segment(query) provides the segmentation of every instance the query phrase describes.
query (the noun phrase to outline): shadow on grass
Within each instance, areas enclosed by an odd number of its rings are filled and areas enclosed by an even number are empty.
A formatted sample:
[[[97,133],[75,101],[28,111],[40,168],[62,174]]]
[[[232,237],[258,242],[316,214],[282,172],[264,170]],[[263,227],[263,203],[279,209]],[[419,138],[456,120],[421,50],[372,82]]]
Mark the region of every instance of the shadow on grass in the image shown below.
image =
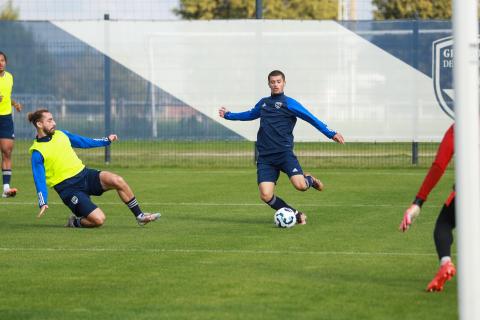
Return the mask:
[[[253,218],[251,217],[245,218],[236,216],[236,217],[232,216],[231,218],[218,217],[212,216],[211,217],[199,216],[192,217],[191,215],[185,216],[177,216],[171,219],[181,220],[198,221],[213,223],[239,224],[259,225],[267,223],[266,219],[262,217],[257,217]]]

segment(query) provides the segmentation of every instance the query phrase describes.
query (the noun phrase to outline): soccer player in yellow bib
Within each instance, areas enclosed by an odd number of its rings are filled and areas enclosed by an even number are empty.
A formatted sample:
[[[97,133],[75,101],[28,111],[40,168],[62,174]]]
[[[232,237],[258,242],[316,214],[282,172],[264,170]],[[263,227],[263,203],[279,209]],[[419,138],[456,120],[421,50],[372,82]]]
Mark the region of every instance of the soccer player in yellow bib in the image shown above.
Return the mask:
[[[10,73],[6,71],[7,58],[6,54],[0,51],[0,147],[2,155],[2,166],[3,188],[2,198],[11,197],[16,196],[17,189],[10,187],[10,184],[12,172],[12,164],[11,157],[14,145],[14,128],[12,114],[12,105],[18,111],[20,112],[22,108],[21,104],[13,100],[11,96],[13,85],[13,77]]]
[[[99,196],[108,190],[115,189],[121,199],[133,213],[139,225],[144,225],[160,218],[160,213],[143,213],[130,187],[122,177],[107,171],[102,171],[86,168],[75,152],[73,148],[90,148],[106,146],[117,140],[117,136],[113,134],[101,139],[93,139],[76,135],[64,130],[56,130],[56,124],[51,113],[46,109],[39,109],[28,114],[28,119],[35,127],[37,131],[37,136],[30,148],[32,169],[40,210],[37,217],[43,216],[48,208],[48,192],[47,187],[54,188],[64,203],[73,213],[67,222],[66,227],[98,227],[104,224],[105,218],[105,213],[91,201],[90,195]]]

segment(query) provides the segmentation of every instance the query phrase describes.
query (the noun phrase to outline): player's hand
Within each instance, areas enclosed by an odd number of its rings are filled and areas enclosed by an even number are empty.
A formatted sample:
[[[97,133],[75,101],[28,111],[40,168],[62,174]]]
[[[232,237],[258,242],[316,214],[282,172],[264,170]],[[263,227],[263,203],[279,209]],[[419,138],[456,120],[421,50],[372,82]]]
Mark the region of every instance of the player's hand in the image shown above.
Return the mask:
[[[336,133],[332,139],[338,143],[341,144],[345,144],[345,141],[343,137],[340,133]]]
[[[37,218],[40,218],[45,214],[46,210],[47,208],[48,210],[48,205],[43,205],[40,209],[40,211],[37,216]]]
[[[406,232],[411,224],[414,222],[415,218],[417,218],[420,213],[421,208],[416,204],[413,204],[405,211],[404,216],[400,225],[399,228],[402,232]]]
[[[225,107],[221,107],[218,112],[219,112],[219,116],[222,118],[224,118],[226,113],[229,112]]]
[[[114,134],[112,134],[108,136],[108,138],[110,142],[114,142],[114,141],[118,140],[118,136]]]
[[[21,112],[21,111],[23,108],[22,104],[21,104],[17,102],[12,102],[12,106],[19,112]]]

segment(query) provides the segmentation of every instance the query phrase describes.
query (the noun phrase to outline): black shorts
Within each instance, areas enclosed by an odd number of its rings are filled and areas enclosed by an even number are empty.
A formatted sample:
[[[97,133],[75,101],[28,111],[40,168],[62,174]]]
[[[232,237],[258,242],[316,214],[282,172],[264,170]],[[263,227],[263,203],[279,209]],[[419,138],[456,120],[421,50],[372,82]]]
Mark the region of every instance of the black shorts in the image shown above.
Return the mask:
[[[91,201],[90,197],[91,195],[98,196],[102,195],[104,191],[101,185],[100,178],[100,171],[92,169],[84,168],[81,172],[73,177],[69,178],[54,186],[54,188],[57,192],[62,200],[77,217],[85,217],[87,216],[98,207]]]
[[[13,118],[11,114],[7,115],[0,115],[0,139],[12,139],[12,141],[15,137],[14,132],[14,127]]]
[[[280,171],[281,171],[287,174],[289,178],[295,175],[303,175],[303,171],[297,158],[293,152],[286,152],[284,153],[274,154],[266,156],[259,156],[257,163],[257,183],[259,184],[262,182],[274,182],[275,184],[278,179]]]

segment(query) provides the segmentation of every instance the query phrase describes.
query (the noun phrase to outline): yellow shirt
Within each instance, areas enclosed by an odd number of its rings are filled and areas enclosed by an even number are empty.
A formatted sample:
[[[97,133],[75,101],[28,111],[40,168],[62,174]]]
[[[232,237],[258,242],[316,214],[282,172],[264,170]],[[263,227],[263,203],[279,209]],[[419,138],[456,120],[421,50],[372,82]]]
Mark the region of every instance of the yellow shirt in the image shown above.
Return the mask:
[[[0,103],[0,115],[8,115],[12,113],[12,107],[11,96],[13,84],[13,77],[9,72],[5,71],[3,76],[4,77],[0,76],[0,96],[2,96],[2,99]]]
[[[47,187],[51,187],[50,188],[65,180],[74,176],[83,170],[85,166],[80,159],[79,159],[71,145],[70,140],[66,134],[59,130],[56,130],[49,142],[39,142],[35,140],[29,151],[31,155],[34,149],[38,151],[43,155]]]

